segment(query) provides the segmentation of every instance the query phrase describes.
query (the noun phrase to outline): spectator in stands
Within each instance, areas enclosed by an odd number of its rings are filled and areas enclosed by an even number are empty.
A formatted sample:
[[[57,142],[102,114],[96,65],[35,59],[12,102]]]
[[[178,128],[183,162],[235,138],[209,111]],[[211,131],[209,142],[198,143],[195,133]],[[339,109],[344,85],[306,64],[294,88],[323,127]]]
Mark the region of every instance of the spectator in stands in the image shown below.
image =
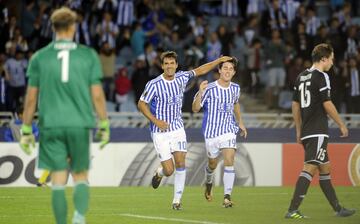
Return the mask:
[[[9,75],[6,69],[5,64],[6,59],[5,54],[1,53],[0,54],[0,111],[8,111],[8,106],[9,102],[8,97],[8,82],[10,79]]]
[[[346,86],[347,82],[347,78],[349,74],[349,70],[347,60],[343,59],[339,62],[339,66],[337,66],[329,71],[329,75],[331,86],[331,99],[334,105],[339,112],[340,113],[346,113],[348,109],[344,107],[348,107],[347,102],[348,95]]]
[[[353,25],[349,27],[347,31],[346,43],[346,48],[344,56],[346,60],[347,59],[353,57],[357,57],[359,53],[359,40],[357,36],[358,27],[354,25]]]
[[[270,5],[267,11],[264,12],[262,18],[262,27],[263,35],[268,37],[271,32],[271,30],[277,29],[281,32],[287,28],[288,28],[287,19],[285,12],[281,9],[280,4],[280,0],[272,0]]]
[[[82,11],[78,11],[77,14],[78,21],[76,25],[75,41],[75,42],[89,46],[91,46],[92,40],[91,42],[91,37],[89,27],[87,18],[84,18],[84,14]]]
[[[259,90],[259,71],[260,71],[264,56],[264,53],[262,49],[262,44],[260,40],[260,39],[255,38],[257,39],[254,39],[250,47],[246,49],[245,53],[246,59],[246,63],[248,71],[247,72],[247,88],[244,86],[253,96],[256,96]]]
[[[310,35],[311,36],[315,36],[317,33],[317,31],[321,24],[321,22],[320,20],[316,15],[315,9],[313,7],[309,7],[307,8],[306,25],[306,33]]]
[[[113,101],[114,85],[115,66],[115,62],[116,58],[115,51],[110,45],[108,42],[103,42],[101,48],[99,55],[100,61],[102,66],[103,76],[103,85],[105,96],[107,101]]]
[[[286,75],[285,70],[285,65],[284,63],[286,55],[286,49],[282,40],[280,37],[280,33],[279,30],[272,30],[272,38],[267,47],[265,53],[266,63],[268,70],[268,85],[266,93],[266,103],[269,109],[273,109],[277,105],[275,97],[279,94],[279,90],[285,85],[285,79]]]
[[[292,22],[291,25],[294,32],[297,32],[298,26],[300,24],[306,24],[306,8],[304,4],[300,4],[296,11],[295,17]]]
[[[117,13],[117,25],[121,27],[127,26],[127,27],[131,26],[134,20],[134,0],[118,0]]]
[[[10,50],[15,52],[14,57],[10,56],[5,63],[5,67],[9,74],[10,79],[9,80],[9,94],[10,110],[13,111],[22,104],[25,93],[26,84],[25,77],[25,71],[27,67],[27,60],[24,59],[24,54],[21,50],[17,49],[16,50],[14,46]]]
[[[116,39],[119,33],[119,31],[117,25],[113,22],[112,21],[112,14],[108,13],[110,12],[106,12],[103,14],[103,18],[101,23],[97,25],[96,30],[96,34],[97,32],[99,43],[99,47],[102,43],[107,42],[112,50],[116,48]]]
[[[303,23],[298,23],[297,27],[297,31],[294,36],[294,45],[298,55],[304,59],[310,59],[310,52],[312,48],[313,44],[313,41],[312,36],[306,33],[305,28],[305,24]]]
[[[348,63],[349,65],[349,69],[347,79],[347,85],[349,96],[349,113],[360,113],[360,76],[359,72],[360,70],[356,58],[349,58]]]
[[[146,62],[145,55],[141,55],[137,57],[137,58],[134,65],[135,67],[134,71],[132,75],[131,81],[133,88],[135,96],[134,102],[135,106],[139,100],[147,82],[150,80],[149,72],[149,68]],[[155,73],[158,74],[160,73]]]
[[[118,73],[115,78],[115,110],[116,112],[120,112],[121,106],[121,104],[125,103],[128,99],[128,94],[130,91],[132,86],[131,85],[131,81],[128,76],[128,71],[126,67],[124,67],[119,69]]]

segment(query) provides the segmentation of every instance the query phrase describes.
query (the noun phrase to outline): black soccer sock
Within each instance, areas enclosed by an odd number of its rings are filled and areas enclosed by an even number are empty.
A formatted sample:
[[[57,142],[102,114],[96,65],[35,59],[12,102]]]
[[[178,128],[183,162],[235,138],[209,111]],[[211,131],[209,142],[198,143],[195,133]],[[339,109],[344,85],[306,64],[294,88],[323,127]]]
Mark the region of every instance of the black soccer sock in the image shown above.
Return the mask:
[[[329,173],[325,174],[320,174],[319,179],[320,186],[322,190],[328,201],[334,210],[335,211],[340,211],[341,209],[341,207],[339,203],[334,189],[331,182],[331,178]]]
[[[312,175],[309,173],[305,171],[302,171],[297,181],[296,186],[292,200],[288,210],[290,212],[298,209],[301,203],[307,192],[309,186],[312,180]]]

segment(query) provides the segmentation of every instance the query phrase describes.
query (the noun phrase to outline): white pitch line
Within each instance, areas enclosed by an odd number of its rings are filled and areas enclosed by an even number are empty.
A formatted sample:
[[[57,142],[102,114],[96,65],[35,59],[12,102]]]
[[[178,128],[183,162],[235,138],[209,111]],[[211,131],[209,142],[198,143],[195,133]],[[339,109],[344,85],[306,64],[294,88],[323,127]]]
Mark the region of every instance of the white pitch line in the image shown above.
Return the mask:
[[[185,219],[171,218],[162,217],[148,216],[132,214],[124,213],[126,214],[119,214],[122,216],[132,217],[137,218],[146,219],[157,220],[170,221],[186,223],[191,223],[208,224],[222,224],[220,223],[206,221],[190,220]]]

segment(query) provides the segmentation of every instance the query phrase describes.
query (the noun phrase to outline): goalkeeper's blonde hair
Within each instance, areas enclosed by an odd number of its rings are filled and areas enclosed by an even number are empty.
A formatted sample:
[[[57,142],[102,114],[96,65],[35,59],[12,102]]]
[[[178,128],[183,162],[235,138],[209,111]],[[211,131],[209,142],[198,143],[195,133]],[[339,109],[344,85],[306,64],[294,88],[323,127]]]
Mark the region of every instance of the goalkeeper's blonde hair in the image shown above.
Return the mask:
[[[66,7],[62,7],[60,8],[55,10],[52,14],[50,19],[52,23],[53,28],[55,31],[56,32],[67,31],[71,25],[72,25],[76,22],[77,16],[77,14],[73,11],[70,9]]]

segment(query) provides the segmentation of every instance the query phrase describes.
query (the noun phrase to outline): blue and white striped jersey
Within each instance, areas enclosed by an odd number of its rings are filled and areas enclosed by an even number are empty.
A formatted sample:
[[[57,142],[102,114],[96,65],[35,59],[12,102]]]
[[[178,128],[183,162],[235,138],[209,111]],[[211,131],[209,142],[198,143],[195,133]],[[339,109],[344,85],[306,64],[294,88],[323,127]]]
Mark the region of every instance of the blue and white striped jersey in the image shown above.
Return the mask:
[[[179,71],[175,73],[175,78],[170,81],[164,79],[162,75],[148,82],[145,87],[144,91],[140,99],[148,104],[149,104],[151,113],[158,119],[166,122],[170,125],[168,131],[173,131],[184,127],[183,122],[181,115],[181,111],[183,99],[184,91],[187,84],[190,78],[194,77],[195,74],[194,71]],[[152,133],[160,132],[160,129],[151,122],[150,125],[150,129]]]
[[[208,84],[208,86],[205,90],[201,99],[201,105],[204,110],[204,115],[202,128],[203,134],[205,138],[213,138],[221,135],[227,133],[237,133],[239,130],[239,128],[235,118],[234,109],[234,105],[239,101],[240,93],[240,85],[231,82],[229,87],[225,88],[220,86],[217,81]]]

